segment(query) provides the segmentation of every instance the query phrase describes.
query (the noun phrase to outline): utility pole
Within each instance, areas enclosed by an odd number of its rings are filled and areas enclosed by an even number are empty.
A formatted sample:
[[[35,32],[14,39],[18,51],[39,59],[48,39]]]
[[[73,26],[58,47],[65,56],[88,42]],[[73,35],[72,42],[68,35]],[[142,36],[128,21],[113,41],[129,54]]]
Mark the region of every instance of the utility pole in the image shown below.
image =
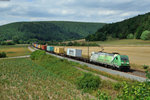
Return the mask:
[[[101,49],[100,53],[101,52],[105,51],[104,50],[104,47],[100,45],[99,46]]]
[[[88,45],[88,61],[89,59],[89,41],[87,41]]]

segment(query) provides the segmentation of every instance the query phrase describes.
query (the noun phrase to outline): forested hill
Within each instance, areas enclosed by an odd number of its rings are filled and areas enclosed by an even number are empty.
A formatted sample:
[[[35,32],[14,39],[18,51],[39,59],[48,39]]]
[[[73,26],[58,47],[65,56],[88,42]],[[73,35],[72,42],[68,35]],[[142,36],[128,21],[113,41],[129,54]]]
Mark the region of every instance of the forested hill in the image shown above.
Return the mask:
[[[104,27],[99,29],[96,33],[92,35],[88,35],[86,38],[86,40],[95,41],[102,41],[106,40],[110,38],[118,38],[120,39],[131,38],[129,37],[139,39],[143,31],[148,30],[150,31],[150,13],[146,13],[148,14],[140,15],[139,15],[135,17],[128,19],[125,20],[120,22],[109,24],[105,25]]]
[[[12,40],[13,38],[17,38],[17,39],[25,41],[31,39],[35,39],[49,41],[54,40],[52,41],[70,40],[84,38],[88,35],[94,33],[100,28],[106,24],[102,23],[92,23],[76,22],[58,21],[45,21],[41,22],[18,22],[5,25],[1,26],[0,27],[0,39],[1,41],[6,40]]]

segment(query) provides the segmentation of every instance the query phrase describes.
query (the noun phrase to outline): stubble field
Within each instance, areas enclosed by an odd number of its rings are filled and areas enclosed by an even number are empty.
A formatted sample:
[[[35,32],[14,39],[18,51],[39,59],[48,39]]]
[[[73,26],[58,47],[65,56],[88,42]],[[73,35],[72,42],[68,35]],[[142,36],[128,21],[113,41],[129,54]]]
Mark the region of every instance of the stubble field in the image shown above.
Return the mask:
[[[13,46],[9,45],[11,46],[0,46],[0,52],[6,52],[7,56],[10,57],[20,56],[29,55],[31,53],[28,49],[28,45],[11,45]]]

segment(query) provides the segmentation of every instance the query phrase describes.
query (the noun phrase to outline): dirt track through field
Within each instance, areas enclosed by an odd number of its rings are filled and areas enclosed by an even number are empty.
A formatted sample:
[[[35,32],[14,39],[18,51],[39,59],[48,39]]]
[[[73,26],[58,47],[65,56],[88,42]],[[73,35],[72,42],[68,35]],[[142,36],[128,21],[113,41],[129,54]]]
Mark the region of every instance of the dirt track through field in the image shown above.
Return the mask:
[[[27,58],[31,56],[29,55],[25,55],[27,56],[20,56],[12,57],[0,58],[0,60],[3,59],[10,59],[23,58]]]

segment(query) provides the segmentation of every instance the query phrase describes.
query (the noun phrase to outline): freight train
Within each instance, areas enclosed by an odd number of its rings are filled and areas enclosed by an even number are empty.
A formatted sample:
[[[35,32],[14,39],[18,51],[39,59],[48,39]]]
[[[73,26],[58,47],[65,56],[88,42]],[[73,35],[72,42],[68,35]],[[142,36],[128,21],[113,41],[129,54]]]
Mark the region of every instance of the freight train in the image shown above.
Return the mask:
[[[90,58],[91,59],[89,59],[82,57],[82,50],[76,49],[68,48],[66,53],[65,54],[65,49],[61,47],[56,47],[44,45],[37,44],[33,44],[33,48],[34,47],[38,49],[44,50],[48,52],[63,56],[78,60],[94,64],[97,64],[102,65],[106,67],[116,68],[120,70],[125,71],[130,70],[130,66],[129,59],[127,55],[121,55],[118,53],[114,53],[98,52],[92,52]]]

